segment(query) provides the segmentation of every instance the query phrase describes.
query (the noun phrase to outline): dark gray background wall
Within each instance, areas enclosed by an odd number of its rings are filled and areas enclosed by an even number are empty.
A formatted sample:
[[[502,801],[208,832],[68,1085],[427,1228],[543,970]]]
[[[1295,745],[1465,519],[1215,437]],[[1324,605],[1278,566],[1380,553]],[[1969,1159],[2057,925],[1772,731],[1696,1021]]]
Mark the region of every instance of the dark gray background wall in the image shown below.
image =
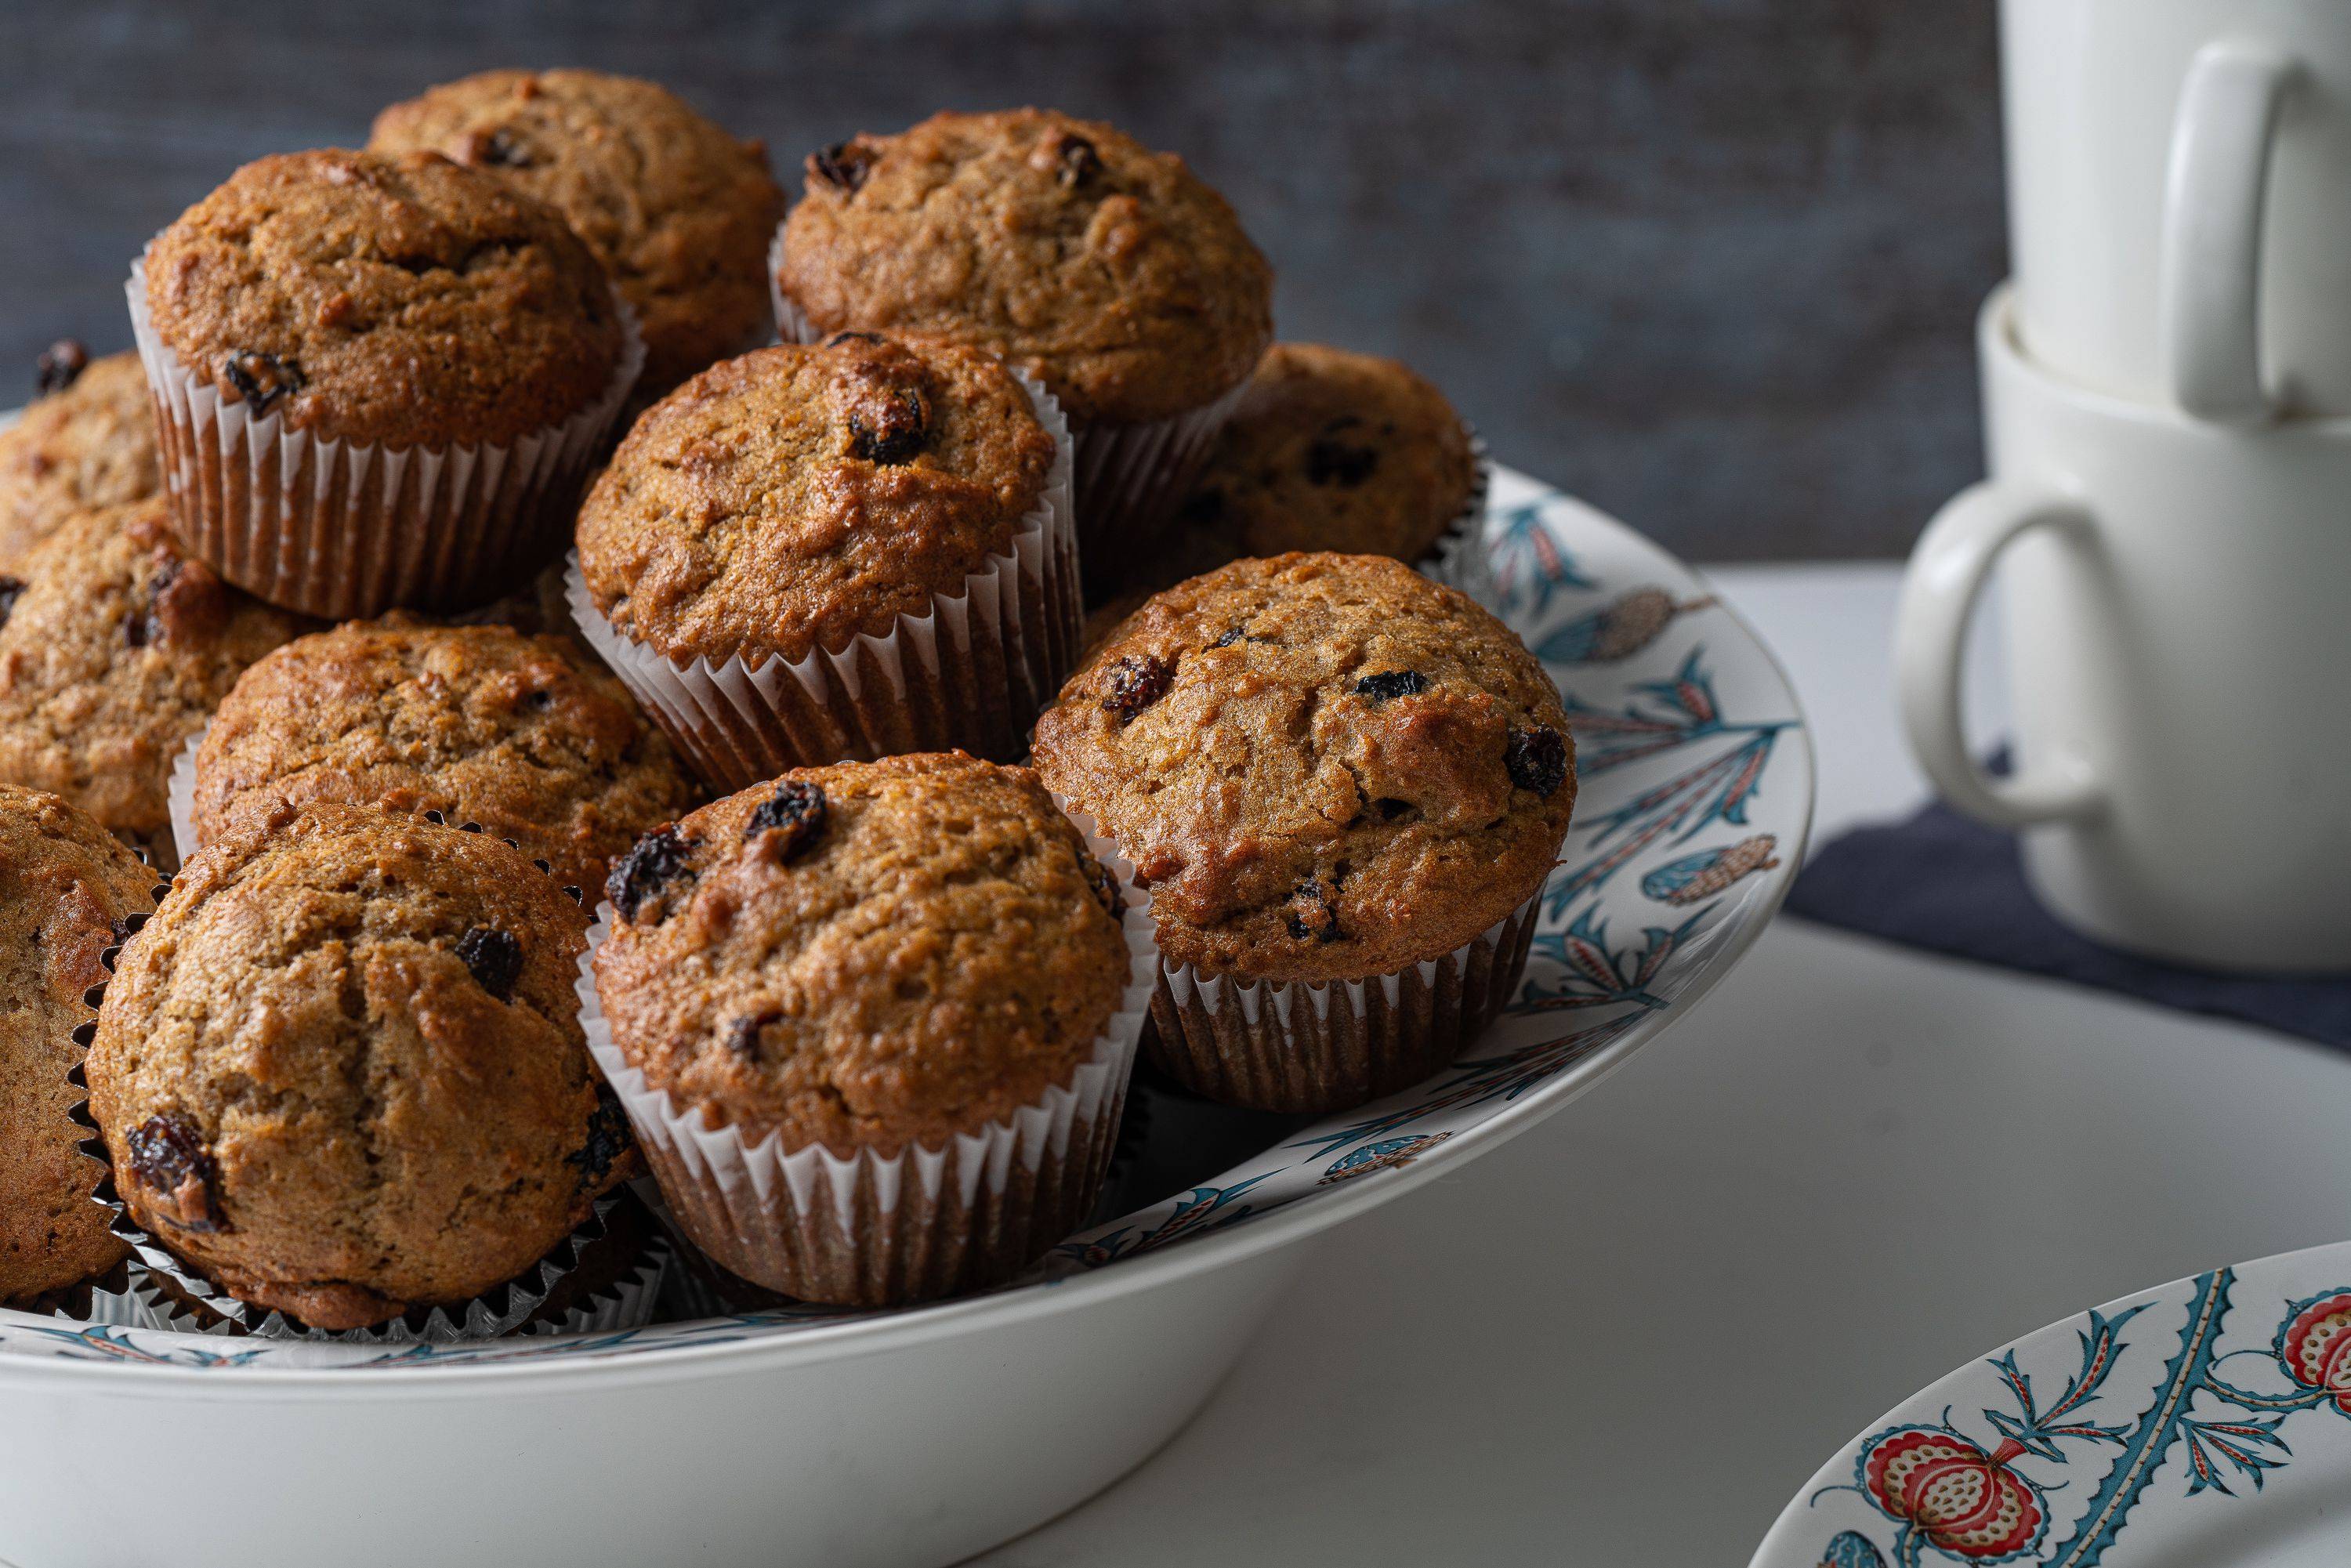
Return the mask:
[[[792,191],[804,152],[862,129],[893,130],[936,109],[1046,102],[1119,122],[1147,141],[1180,152],[1230,196],[1278,268],[1281,333],[1402,356],[1444,386],[1506,461],[1562,484],[1690,556],[1716,559],[1900,553],[1937,503],[1980,470],[1969,322],[2004,266],[1992,8],[1987,0],[608,0],[555,7],[488,0],[0,4],[0,405],[16,401],[39,347],[62,333],[126,346],[120,279],[137,246],[244,160],[271,150],[357,142],[377,107],[435,81],[494,64],[588,64],[660,78],[738,133],[764,137]]]

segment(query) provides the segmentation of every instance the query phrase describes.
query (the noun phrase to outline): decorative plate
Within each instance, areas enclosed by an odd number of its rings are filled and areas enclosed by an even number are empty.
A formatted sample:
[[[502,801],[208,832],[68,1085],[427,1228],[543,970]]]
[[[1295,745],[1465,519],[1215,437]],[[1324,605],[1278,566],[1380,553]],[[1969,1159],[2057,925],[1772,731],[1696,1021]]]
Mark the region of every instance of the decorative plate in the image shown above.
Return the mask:
[[[1494,595],[1565,692],[1579,748],[1577,817],[1548,887],[1522,989],[1510,1014],[1453,1066],[1411,1091],[1318,1123],[1229,1111],[1151,1092],[1109,1219],[1061,1245],[1024,1284],[979,1299],[876,1314],[803,1308],[662,1324],[615,1334],[395,1347],[208,1337],[0,1312],[0,1354],[214,1369],[228,1378],[258,1368],[390,1368],[562,1358],[643,1357],[688,1346],[947,1329],[1027,1293],[1134,1287],[1159,1267],[1199,1264],[1219,1249],[1270,1247],[1324,1228],[1473,1158],[1584,1091],[1688,1009],[1750,945],[1779,904],[1802,855],[1813,796],[1813,757],[1793,692],[1766,649],[1691,570],[1635,534],[1563,494],[1498,466],[1488,503]],[[1186,1161],[1199,1148],[1222,1149],[1219,1167]]]
[[[1824,1466],[1785,1510],[1754,1557],[1752,1568],[1914,1568],[1924,1563],[2045,1564],[2078,1568],[2217,1568],[2236,1564],[2308,1568],[2351,1559],[2351,1242],[2338,1243],[2195,1275],[2051,1325],[1938,1382],[1889,1412]]]

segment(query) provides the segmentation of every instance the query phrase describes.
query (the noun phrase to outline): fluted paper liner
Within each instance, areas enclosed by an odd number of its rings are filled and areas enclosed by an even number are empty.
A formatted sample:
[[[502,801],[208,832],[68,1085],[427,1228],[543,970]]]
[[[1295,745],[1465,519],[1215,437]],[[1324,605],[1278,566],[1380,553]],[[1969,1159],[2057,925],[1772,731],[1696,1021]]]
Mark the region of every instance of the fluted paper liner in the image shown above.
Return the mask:
[[[1130,423],[1072,423],[1075,441],[1074,494],[1078,535],[1083,559],[1099,585],[1116,581],[1125,570],[1147,558],[1165,531],[1207,461],[1215,440],[1249,383],[1247,377],[1209,403],[1168,419]],[[780,288],[781,227],[770,246],[768,276],[779,335],[783,341],[813,343],[826,336]]]
[[[331,620],[371,616],[395,606],[455,608],[496,597],[546,556],[568,529],[578,495],[643,362],[643,348],[633,313],[615,289],[623,347],[609,384],[591,402],[565,420],[506,444],[402,448],[314,436],[286,426],[280,411],[256,418],[248,403],[224,399],[211,379],[190,371],[153,329],[145,299],[143,249],[126,285],[132,327],[157,411],[159,443],[172,528],[185,547],[231,582],[280,607]]]
[[[1094,854],[1118,875],[1127,900],[1121,925],[1130,956],[1129,982],[1091,1055],[1071,1080],[1010,1116],[934,1149],[913,1144],[895,1156],[867,1149],[844,1158],[818,1145],[787,1150],[779,1130],[748,1145],[739,1126],[706,1127],[702,1112],[650,1085],[615,1045],[595,988],[592,957],[610,930],[610,904],[600,907],[577,982],[590,1052],[622,1103],[673,1218],[718,1265],[751,1282],[799,1299],[851,1306],[881,1306],[943,1297],[1006,1283],[1087,1221],[1106,1173],[1158,964],[1148,896],[1113,842],[1073,815]]]
[[[674,660],[619,630],[597,609],[574,551],[567,571],[567,596],[582,636],[650,711],[710,785],[726,792],[747,787],[797,767],[954,747],[1007,762],[1026,753],[1028,727],[1055,695],[1075,659],[1081,621],[1076,538],[1070,498],[1071,451],[1067,423],[1049,392],[1016,371],[1057,450],[1040,503],[1015,525],[1012,553],[990,557],[955,596],[935,595],[924,615],[902,615],[887,634],[859,634],[836,650],[819,646],[799,658]]]
[[[1487,444],[1466,423],[1474,466],[1472,487],[1462,509],[1419,563],[1424,574],[1460,590],[1499,617],[1504,611],[1498,585],[1493,574],[1489,544],[1485,530],[1487,502],[1490,486],[1491,463]]]
[[[1541,894],[1534,895],[1477,937],[1445,956],[1363,980],[1279,983],[1200,976],[1190,965],[1165,965],[1152,999],[1155,1033],[1147,1050],[1152,1061],[1187,1089],[1219,1103],[1269,1111],[1331,1113],[1408,1088],[1450,1064],[1506,1008],[1523,973]]]

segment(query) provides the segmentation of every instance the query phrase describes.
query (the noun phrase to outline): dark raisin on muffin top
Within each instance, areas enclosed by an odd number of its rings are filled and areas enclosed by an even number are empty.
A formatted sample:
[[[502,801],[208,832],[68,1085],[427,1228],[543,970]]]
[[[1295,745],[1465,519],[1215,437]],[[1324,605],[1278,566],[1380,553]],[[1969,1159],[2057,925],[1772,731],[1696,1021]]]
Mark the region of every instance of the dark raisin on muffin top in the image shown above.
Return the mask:
[[[1120,844],[1152,891],[1163,952],[1207,973],[1283,980],[1358,979],[1444,955],[1477,936],[1540,888],[1567,829],[1576,795],[1566,716],[1550,677],[1510,630],[1464,595],[1384,557],[1296,554],[1237,561],[1156,595],[1127,619],[1068,684],[1035,731],[1035,763],[1048,785],[1091,813]]]
[[[508,443],[589,407],[609,386],[622,353],[622,329],[604,269],[555,209],[494,177],[428,152],[398,156],[327,150],[269,156],[245,166],[159,235],[146,256],[145,298],[155,332],[190,373],[210,380],[223,397],[318,435],[400,447]]]

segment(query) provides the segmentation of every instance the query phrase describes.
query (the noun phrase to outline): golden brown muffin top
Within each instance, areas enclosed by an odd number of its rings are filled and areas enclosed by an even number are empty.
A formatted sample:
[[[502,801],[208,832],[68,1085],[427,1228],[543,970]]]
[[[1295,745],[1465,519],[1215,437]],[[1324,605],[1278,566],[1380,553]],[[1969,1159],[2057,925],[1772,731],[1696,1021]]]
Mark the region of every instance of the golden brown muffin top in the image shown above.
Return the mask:
[[[1228,419],[1183,512],[1181,527],[1228,541],[1232,555],[1267,556],[1301,549],[1379,554],[1411,562],[1426,555],[1469,503],[1477,476],[1470,438],[1458,413],[1437,388],[1398,361],[1308,343],[1280,343],[1267,352]]]
[[[1162,952],[1208,975],[1305,981],[1364,978],[1447,954],[1479,935],[1540,888],[1566,831],[1576,793],[1566,720],[1554,685],[1511,630],[1464,595],[1384,557],[1293,554],[1237,561],[1153,597],[1074,674],[1036,727],[1035,763],[1046,784],[1092,814],[1126,854],[1153,894]]]
[[[440,627],[398,613],[376,622],[353,622],[294,641],[260,660],[240,678],[214,716],[194,768],[193,826],[199,842],[218,835],[235,814],[273,802],[340,801],[411,814],[440,810],[453,825],[471,821],[549,863],[558,883],[587,890],[601,886],[611,861],[647,830],[688,810],[700,797],[665,740],[615,677],[558,637],[528,638],[502,626]]]
[[[90,812],[103,826],[162,857],[169,852],[168,780],[177,757],[249,664],[311,624],[233,589],[203,562],[182,554],[168,529],[161,497],[126,507],[76,514],[0,580],[0,779],[52,791]]]
[[[760,143],[737,141],[665,89],[640,78],[580,69],[504,70],[475,74],[383,110],[373,123],[369,148],[379,152],[436,152],[461,164],[483,169],[559,209],[591,250],[636,310],[647,349],[638,392],[650,401],[704,367],[768,335],[772,323],[766,261],[785,204]]]
[[[805,198],[786,218],[779,287],[823,331],[851,328],[936,336],[985,348],[1030,371],[1058,397],[1076,423],[1129,423],[1168,418],[1210,403],[1245,379],[1271,339],[1270,269],[1228,203],[1173,154],[1154,152],[1113,127],[1048,110],[1027,109],[983,114],[941,113],[897,135],[861,135],[808,159]]]
[[[192,859],[161,908],[120,956],[88,1062],[91,1103],[131,1217],[183,1260],[241,1300],[329,1330],[369,1326],[414,1306],[462,1302],[524,1271],[586,1218],[594,1197],[627,1175],[624,1124],[599,1094],[572,988],[588,916],[519,852],[492,838],[360,808],[332,805],[248,816]]]
[[[928,614],[934,595],[956,596],[990,556],[1009,553],[1019,520],[1040,502],[1056,451],[1019,383],[998,362],[968,349],[844,334],[819,346],[785,345],[755,351],[698,374],[640,418],[581,506],[577,534],[580,568],[597,606],[621,632],[673,657],[799,658],[818,644],[837,651],[857,634],[888,632],[901,614]]]
[[[622,352],[622,332],[604,270],[556,210],[494,176],[425,152],[399,156],[328,150],[269,156],[246,165],[157,236],[145,259],[145,298],[155,332],[191,374],[209,378],[222,397],[320,436],[401,447],[510,443],[590,406],[609,388]]]
[[[0,570],[7,570],[75,511],[132,503],[161,493],[162,484],[152,401],[138,355],[123,352],[90,361],[64,386],[28,405],[16,424],[0,433]]]
[[[128,1249],[109,1233],[107,1213],[91,1200],[100,1170],[78,1149],[82,1134],[68,1114],[84,1096],[66,1078],[85,1052],[71,1032],[96,1016],[84,995],[109,978],[100,958],[153,911],[156,875],[90,817],[54,795],[0,783],[0,1302],[17,1301],[87,1281],[120,1261]]]
[[[704,808],[648,839],[616,867],[609,887],[614,929],[594,957],[599,998],[623,1057],[714,1127],[737,1124],[750,1144],[778,1129],[788,1150],[820,1143],[841,1156],[870,1146],[887,1155],[977,1131],[1071,1082],[1118,1005],[1130,967],[1108,874],[1030,772],[948,752],[798,770]]]

